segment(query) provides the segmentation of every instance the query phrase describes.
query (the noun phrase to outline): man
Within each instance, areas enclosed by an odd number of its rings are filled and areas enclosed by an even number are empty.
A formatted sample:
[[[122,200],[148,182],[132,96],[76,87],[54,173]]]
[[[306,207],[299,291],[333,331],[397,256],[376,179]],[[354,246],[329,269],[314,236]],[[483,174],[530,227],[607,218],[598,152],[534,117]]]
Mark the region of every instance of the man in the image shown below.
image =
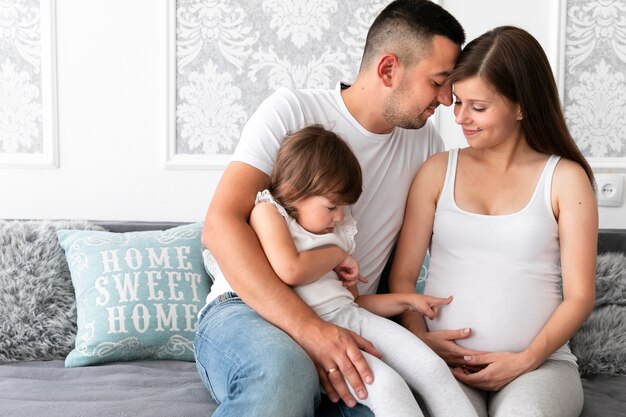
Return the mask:
[[[362,293],[375,292],[380,274],[400,229],[409,186],[417,170],[428,156],[443,149],[442,140],[428,120],[439,104],[450,105],[452,100],[450,88],[445,82],[465,39],[462,27],[452,16],[439,6],[427,0],[396,0],[382,11],[369,30],[359,72],[353,86],[340,85],[331,91],[293,91],[282,88],[268,98],[246,124],[232,162],[224,172],[207,213],[202,239],[217,260],[220,270],[198,323],[196,350],[198,369],[213,396],[220,404],[214,416],[247,416],[288,417],[313,416],[320,399],[319,383],[333,403],[342,400],[349,408],[357,405],[352,393],[361,398],[368,396],[366,386],[375,378],[360,350],[379,355],[368,341],[351,332],[321,320],[298,296],[275,275],[247,221],[257,192],[265,188],[278,146],[287,133],[311,124],[321,124],[342,136],[350,145],[360,162],[364,176],[364,189],[360,200],[350,208],[358,226],[355,256],[368,283],[359,288]],[[364,406],[348,410],[356,416],[372,415]]]

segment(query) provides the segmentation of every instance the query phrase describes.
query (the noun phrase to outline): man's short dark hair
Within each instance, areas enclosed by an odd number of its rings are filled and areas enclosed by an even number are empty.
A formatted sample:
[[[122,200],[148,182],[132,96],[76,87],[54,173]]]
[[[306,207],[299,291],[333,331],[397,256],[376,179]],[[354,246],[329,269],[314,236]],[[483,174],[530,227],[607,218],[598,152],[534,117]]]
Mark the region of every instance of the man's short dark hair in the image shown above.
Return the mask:
[[[460,46],[465,42],[465,33],[459,22],[448,12],[440,6],[428,0],[395,0],[382,10],[371,26],[368,32],[361,65],[362,68],[368,66],[375,57],[384,52],[393,52],[401,62],[409,66],[428,54],[432,45],[433,36],[439,35],[447,38]]]

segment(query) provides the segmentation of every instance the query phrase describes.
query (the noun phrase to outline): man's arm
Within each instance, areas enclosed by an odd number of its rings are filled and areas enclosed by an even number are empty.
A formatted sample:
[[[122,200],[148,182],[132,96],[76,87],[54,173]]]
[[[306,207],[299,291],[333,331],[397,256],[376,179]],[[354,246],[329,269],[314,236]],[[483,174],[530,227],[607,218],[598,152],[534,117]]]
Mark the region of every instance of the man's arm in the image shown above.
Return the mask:
[[[331,381],[325,371],[332,368],[338,368],[343,376],[361,397],[367,396],[363,380],[367,382],[373,381],[373,375],[359,348],[374,354],[378,354],[371,344],[357,335],[320,319],[293,291],[277,277],[264,254],[255,233],[247,222],[253,207],[256,193],[267,186],[268,175],[249,165],[235,161],[226,168],[213,197],[206,216],[202,237],[203,244],[212,252],[229,283],[241,299],[264,318],[290,335],[310,356],[317,368],[321,383],[331,399],[338,400],[337,395],[349,405],[354,405],[355,401],[341,376],[336,372],[331,373]]]

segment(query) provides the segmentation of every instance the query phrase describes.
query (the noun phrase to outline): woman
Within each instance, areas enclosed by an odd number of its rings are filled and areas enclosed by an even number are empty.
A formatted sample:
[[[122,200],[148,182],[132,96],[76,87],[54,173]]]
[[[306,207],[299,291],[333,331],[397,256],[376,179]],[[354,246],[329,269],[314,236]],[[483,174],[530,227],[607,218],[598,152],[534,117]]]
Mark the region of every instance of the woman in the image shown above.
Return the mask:
[[[433,296],[454,295],[452,303],[441,308],[436,320],[426,320],[411,312],[403,313],[402,323],[447,361],[481,416],[578,416],[582,408],[583,394],[575,358],[569,350],[568,341],[593,310],[595,295],[594,279],[597,231],[597,212],[592,171],[569,134],[560,106],[556,85],[546,56],[540,45],[528,32],[514,27],[499,27],[470,42],[462,52],[450,79],[454,86],[456,122],[461,126],[470,147],[435,155],[422,166],[412,185],[390,280],[391,292],[415,292],[416,279],[427,248],[432,252],[425,293]]]

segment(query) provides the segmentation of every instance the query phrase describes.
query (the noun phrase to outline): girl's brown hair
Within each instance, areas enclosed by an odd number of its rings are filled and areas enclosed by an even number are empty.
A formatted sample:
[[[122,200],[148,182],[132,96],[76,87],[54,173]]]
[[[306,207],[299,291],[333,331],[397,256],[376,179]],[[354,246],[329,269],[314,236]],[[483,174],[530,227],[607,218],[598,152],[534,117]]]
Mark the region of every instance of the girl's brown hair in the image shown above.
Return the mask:
[[[584,169],[595,190],[595,184],[592,170],[574,141],[567,127],[561,106],[556,85],[549,62],[542,47],[532,35],[520,28],[509,26],[502,26],[485,33],[472,41],[462,50],[455,68],[449,78],[451,83],[475,76],[480,76],[511,102],[519,104],[522,114],[521,127],[531,148],[541,153],[558,155],[576,162]]]
[[[278,151],[270,180],[269,190],[273,196],[287,211],[292,217],[297,218],[297,213],[294,207],[294,203],[303,198],[311,196],[326,196],[335,203],[352,204],[358,200],[362,191],[362,176],[360,164],[348,145],[336,134],[319,125],[312,125],[289,134],[285,138]]]

